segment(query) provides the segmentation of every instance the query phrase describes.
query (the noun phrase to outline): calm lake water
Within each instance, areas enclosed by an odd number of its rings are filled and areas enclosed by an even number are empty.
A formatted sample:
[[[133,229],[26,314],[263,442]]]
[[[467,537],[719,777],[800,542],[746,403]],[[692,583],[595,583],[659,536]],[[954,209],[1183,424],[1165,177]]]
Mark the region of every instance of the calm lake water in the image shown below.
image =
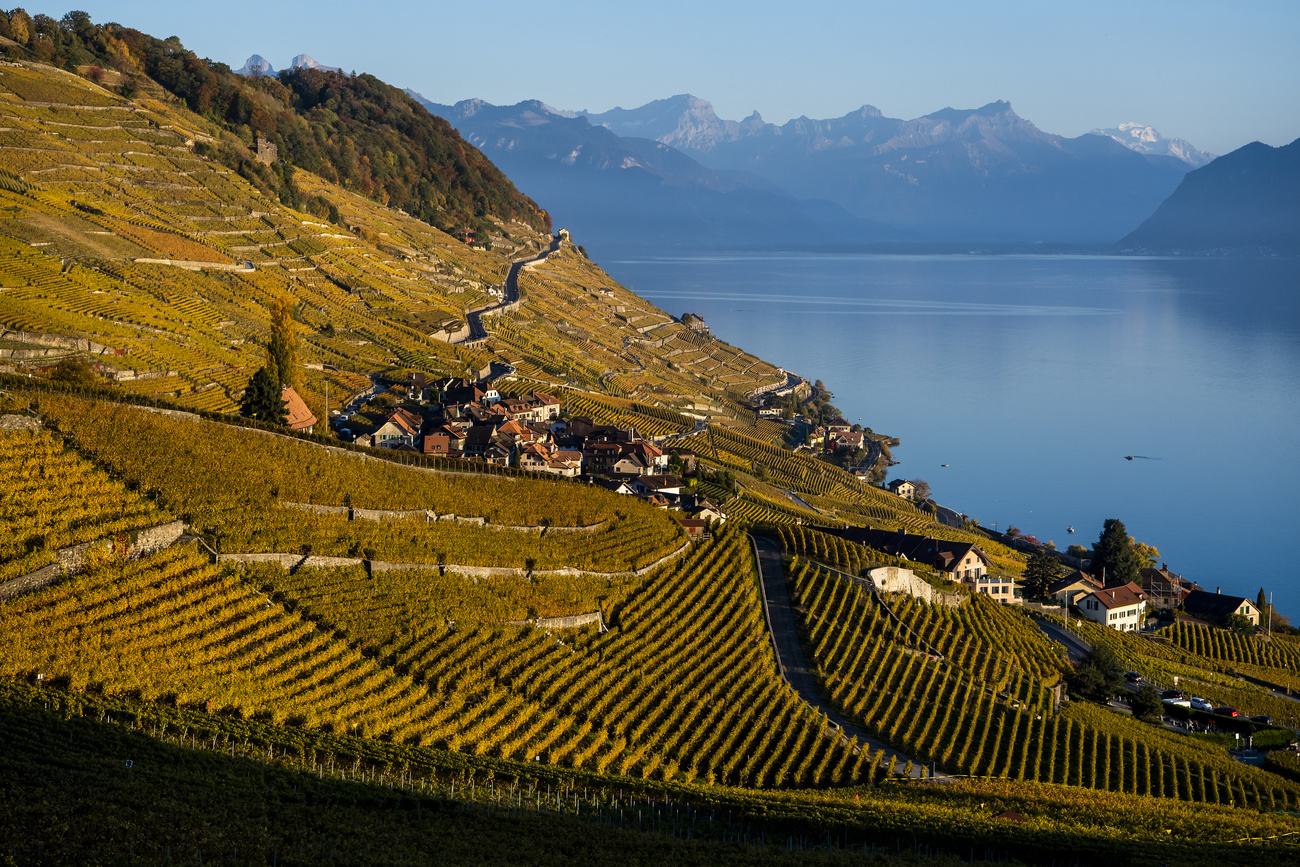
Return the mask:
[[[1012,524],[1059,547],[1096,542],[1105,518],[1120,518],[1135,538],[1158,547],[1171,569],[1204,586],[1254,598],[1261,585],[1273,594],[1278,609],[1300,623],[1300,577],[1294,547],[1300,500],[1300,263],[1295,261],[1199,260],[1055,256],[741,254],[675,258],[605,257],[601,263],[619,280],[672,314],[699,313],[717,336],[831,388],[845,417],[902,439],[890,477],[924,478],[940,502],[1001,530]]]

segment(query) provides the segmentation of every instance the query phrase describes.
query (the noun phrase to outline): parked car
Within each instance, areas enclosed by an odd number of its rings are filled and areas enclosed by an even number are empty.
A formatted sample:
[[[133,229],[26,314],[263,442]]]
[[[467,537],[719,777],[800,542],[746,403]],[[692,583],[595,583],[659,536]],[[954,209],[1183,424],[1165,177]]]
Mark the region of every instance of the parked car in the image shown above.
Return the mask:
[[[1214,710],[1214,714],[1218,715],[1237,718],[1240,714],[1238,710],[1229,706],[1223,706],[1225,707],[1220,707]]]
[[[1208,712],[1214,712],[1215,709],[1213,704],[1202,698],[1198,697],[1192,697],[1190,700],[1191,707],[1197,710]]]
[[[1176,706],[1186,708],[1190,708],[1190,702],[1184,698],[1166,698],[1161,700],[1164,705]]]
[[[1273,721],[1270,715],[1258,715],[1250,718],[1251,722],[1264,725],[1273,725]]]
[[[1185,697],[1183,693],[1176,689],[1170,689],[1162,692],[1162,699],[1182,699]]]
[[[1142,681],[1142,677],[1138,672],[1129,671],[1124,676],[1127,681],[1134,684],[1138,684]]]

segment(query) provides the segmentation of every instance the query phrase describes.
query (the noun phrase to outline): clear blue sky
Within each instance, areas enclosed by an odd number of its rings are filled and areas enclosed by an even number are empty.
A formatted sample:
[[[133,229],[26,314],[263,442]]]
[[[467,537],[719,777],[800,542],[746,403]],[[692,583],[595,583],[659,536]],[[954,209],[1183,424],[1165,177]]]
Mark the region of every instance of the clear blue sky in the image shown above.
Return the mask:
[[[26,9],[59,17],[70,8],[84,8],[95,21],[117,21],[160,37],[175,35],[198,54],[237,66],[256,52],[280,68],[301,52],[323,63],[366,72],[444,103],[474,96],[503,105],[535,97],[560,108],[602,110],[687,92],[711,101],[722,118],[740,119],[756,108],[767,121],[840,116],[868,102],[890,116],[911,118],[948,106],[965,108],[1007,98],[1018,113],[1048,132],[1071,136],[1132,119],[1218,154],[1255,140],[1281,146],[1300,136],[1300,3],[1295,0],[1123,0],[1005,2],[962,0],[915,0],[911,2],[725,2],[664,0],[650,5],[572,0],[560,3],[486,2],[252,2],[248,0],[209,3],[73,0],[57,7],[42,0]]]

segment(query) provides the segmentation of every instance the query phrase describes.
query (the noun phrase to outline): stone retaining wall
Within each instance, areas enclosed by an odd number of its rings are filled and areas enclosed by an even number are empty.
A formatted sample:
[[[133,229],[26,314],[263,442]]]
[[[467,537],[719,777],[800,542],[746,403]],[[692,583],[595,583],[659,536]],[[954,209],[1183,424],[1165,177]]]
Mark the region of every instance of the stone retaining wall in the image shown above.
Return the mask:
[[[288,571],[304,567],[336,568],[365,564],[371,573],[391,571],[427,571],[438,570],[474,579],[497,577],[554,576],[613,578],[640,577],[671,560],[683,556],[691,544],[689,540],[679,548],[641,569],[615,572],[585,571],[570,567],[551,570],[528,570],[518,567],[485,567],[454,564],[402,563],[383,561],[367,561],[355,558],[315,556],[304,556],[300,554],[271,552],[265,553],[236,553],[215,555],[215,562],[244,563],[276,562]]]
[[[546,534],[563,533],[594,533],[602,529],[608,522],[602,521],[591,525],[575,526],[513,525],[488,524],[484,517],[460,516],[453,513],[441,515],[432,510],[421,509],[409,510],[379,510],[281,501],[280,506],[321,514],[345,515],[350,520],[367,520],[376,521],[410,519],[420,519],[426,522],[454,522],[459,524],[528,533]]]
[[[514,625],[518,626],[529,625],[544,629],[572,629],[594,624],[598,625],[598,631],[602,633],[606,632],[607,628],[603,620],[602,612],[598,610],[590,613],[560,617],[531,619],[527,620],[507,621],[507,625]]]
[[[948,593],[938,590],[911,570],[895,566],[872,568],[866,575],[879,593],[901,592],[923,600],[931,604],[953,607],[963,604],[967,597],[960,594]]]
[[[0,584],[0,599],[6,599],[46,587],[66,575],[81,569],[94,551],[111,551],[116,543],[116,537],[110,537],[59,549],[53,552],[57,562],[41,569]],[[182,521],[174,521],[169,523],[124,534],[129,536],[130,542],[123,555],[129,559],[145,555],[169,546],[182,536],[185,528]]]

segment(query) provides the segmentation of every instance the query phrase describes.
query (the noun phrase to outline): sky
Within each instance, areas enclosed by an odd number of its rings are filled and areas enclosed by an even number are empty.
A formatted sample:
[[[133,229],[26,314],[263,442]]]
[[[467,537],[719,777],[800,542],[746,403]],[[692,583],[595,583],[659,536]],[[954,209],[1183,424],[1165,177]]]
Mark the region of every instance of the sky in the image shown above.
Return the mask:
[[[517,0],[287,3],[240,0],[213,3],[66,0],[78,6],[32,4],[26,11],[60,17],[70,8],[83,8],[96,22],[115,21],[162,38],[174,35],[197,54],[238,67],[255,52],[280,69],[301,52],[322,63],[367,73],[445,104],[472,97],[503,105],[536,98],[559,108],[604,111],[687,92],[712,102],[719,117],[739,120],[757,109],[766,121],[782,123],[794,117],[835,118],[870,103],[891,117],[912,118],[946,107],[973,108],[1001,98],[1046,132],[1072,136],[1134,120],[1219,155],[1256,140],[1278,147],[1300,137],[1300,3],[1295,0],[1124,0],[1034,0],[1030,2],[951,0],[816,2],[665,0],[650,5],[603,2],[524,3]]]

